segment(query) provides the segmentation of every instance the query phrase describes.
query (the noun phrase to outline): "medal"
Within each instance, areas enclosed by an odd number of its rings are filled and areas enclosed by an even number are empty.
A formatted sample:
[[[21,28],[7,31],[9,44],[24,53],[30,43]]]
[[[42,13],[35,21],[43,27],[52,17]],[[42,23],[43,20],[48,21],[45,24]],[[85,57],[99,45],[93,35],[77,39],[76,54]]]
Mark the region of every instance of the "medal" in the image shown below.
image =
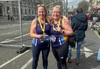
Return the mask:
[[[40,22],[40,18],[38,18],[41,30],[42,30],[44,36],[46,36],[45,29],[45,22],[42,26],[41,20]],[[41,42],[45,42],[43,41],[40,39]]]
[[[59,21],[57,25],[57,27],[60,27],[60,23],[61,19],[59,19]],[[53,30],[57,31],[57,30],[52,23],[53,29]]]

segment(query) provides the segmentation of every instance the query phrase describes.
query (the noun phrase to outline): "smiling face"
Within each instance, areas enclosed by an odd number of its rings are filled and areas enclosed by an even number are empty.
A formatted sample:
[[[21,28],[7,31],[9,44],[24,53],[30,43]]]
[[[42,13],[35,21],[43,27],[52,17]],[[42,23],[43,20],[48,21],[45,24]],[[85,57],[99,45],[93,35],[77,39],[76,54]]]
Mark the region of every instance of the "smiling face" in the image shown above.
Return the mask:
[[[46,11],[44,7],[40,6],[39,8],[38,6],[38,17],[42,19],[46,17]]]
[[[61,12],[60,8],[56,7],[54,7],[52,13],[52,17],[55,19],[59,19],[61,16]]]

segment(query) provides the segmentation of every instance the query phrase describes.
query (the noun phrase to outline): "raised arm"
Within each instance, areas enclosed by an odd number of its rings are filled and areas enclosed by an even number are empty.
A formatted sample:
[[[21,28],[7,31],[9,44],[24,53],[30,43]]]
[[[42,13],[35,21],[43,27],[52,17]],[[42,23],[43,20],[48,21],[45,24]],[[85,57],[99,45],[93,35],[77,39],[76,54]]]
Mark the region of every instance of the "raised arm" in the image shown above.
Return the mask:
[[[73,30],[72,30],[71,26],[67,17],[63,16],[62,25],[62,26],[64,30],[64,34],[67,35],[72,35],[73,34]]]
[[[53,19],[53,17],[52,16],[48,16],[46,17],[49,22],[50,23]]]

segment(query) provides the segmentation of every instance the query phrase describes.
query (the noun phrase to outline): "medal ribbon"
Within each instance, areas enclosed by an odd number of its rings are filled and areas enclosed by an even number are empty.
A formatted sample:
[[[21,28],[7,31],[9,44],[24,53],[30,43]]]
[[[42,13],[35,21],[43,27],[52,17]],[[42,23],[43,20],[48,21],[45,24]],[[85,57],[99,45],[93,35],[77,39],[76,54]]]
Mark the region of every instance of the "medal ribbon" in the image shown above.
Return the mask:
[[[59,23],[58,21],[57,27],[61,26],[60,25],[61,18],[60,20],[59,18]],[[57,31],[56,30],[56,27],[55,29],[53,24],[53,30]]]
[[[45,32],[45,23],[43,26],[40,20],[40,18],[38,18],[40,26],[41,29],[44,34]]]

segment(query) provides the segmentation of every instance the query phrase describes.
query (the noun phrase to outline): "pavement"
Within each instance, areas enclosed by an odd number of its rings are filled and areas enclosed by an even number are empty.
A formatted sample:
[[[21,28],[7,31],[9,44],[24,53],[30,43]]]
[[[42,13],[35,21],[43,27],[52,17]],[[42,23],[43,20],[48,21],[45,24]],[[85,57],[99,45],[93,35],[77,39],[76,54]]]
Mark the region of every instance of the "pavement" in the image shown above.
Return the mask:
[[[0,34],[1,38],[5,40],[1,40],[4,42],[9,41],[8,43],[4,43],[8,46],[6,48],[5,45],[2,45],[0,48],[0,69],[31,69],[32,65],[31,67],[32,63],[32,56],[31,52],[32,52],[31,50],[27,51],[24,53],[20,54],[16,54],[16,51],[20,49],[19,47],[15,48],[17,47],[9,47],[10,45],[12,46],[17,45],[17,46],[21,44],[20,42],[19,33],[19,26],[14,25],[16,26],[11,26],[9,27],[8,25],[7,29],[3,28],[5,29],[0,30],[2,33]],[[82,51],[85,51],[81,53],[81,57],[80,64],[78,67],[75,63],[75,51],[72,52],[72,63],[68,63],[68,69],[100,69],[100,65],[99,61],[98,63],[96,59],[97,57],[97,53],[94,52],[97,52],[100,47],[100,38],[93,32],[95,31],[91,31],[89,27],[88,30],[86,32],[86,37],[84,42],[82,46]],[[22,26],[24,26],[23,29],[24,29],[23,32],[23,43],[26,45],[31,45],[31,40],[29,36],[30,35],[26,35],[28,32],[29,34],[29,29],[28,31],[29,25],[28,24],[24,25]],[[48,58],[49,65],[47,66],[49,66],[48,69],[57,69],[56,62],[56,61],[52,53],[52,52],[51,50]],[[42,66],[43,68],[42,63],[42,55],[40,55],[40,59],[38,64],[38,68],[36,69],[43,69]],[[1,36],[1,34],[2,34],[4,35]],[[100,24],[100,22],[97,23]],[[13,24],[8,24],[11,25]],[[2,28],[1,26],[0,28]],[[26,36],[24,36],[25,34]],[[88,52],[89,51],[91,52]],[[5,54],[7,55],[4,55]]]
[[[99,25],[100,25],[100,22],[95,23]]]
[[[94,24],[93,27],[91,27],[91,30],[94,30],[98,32],[99,34],[100,32],[100,22],[96,22],[95,26]],[[91,25],[91,21],[90,23],[89,21],[89,28]]]

